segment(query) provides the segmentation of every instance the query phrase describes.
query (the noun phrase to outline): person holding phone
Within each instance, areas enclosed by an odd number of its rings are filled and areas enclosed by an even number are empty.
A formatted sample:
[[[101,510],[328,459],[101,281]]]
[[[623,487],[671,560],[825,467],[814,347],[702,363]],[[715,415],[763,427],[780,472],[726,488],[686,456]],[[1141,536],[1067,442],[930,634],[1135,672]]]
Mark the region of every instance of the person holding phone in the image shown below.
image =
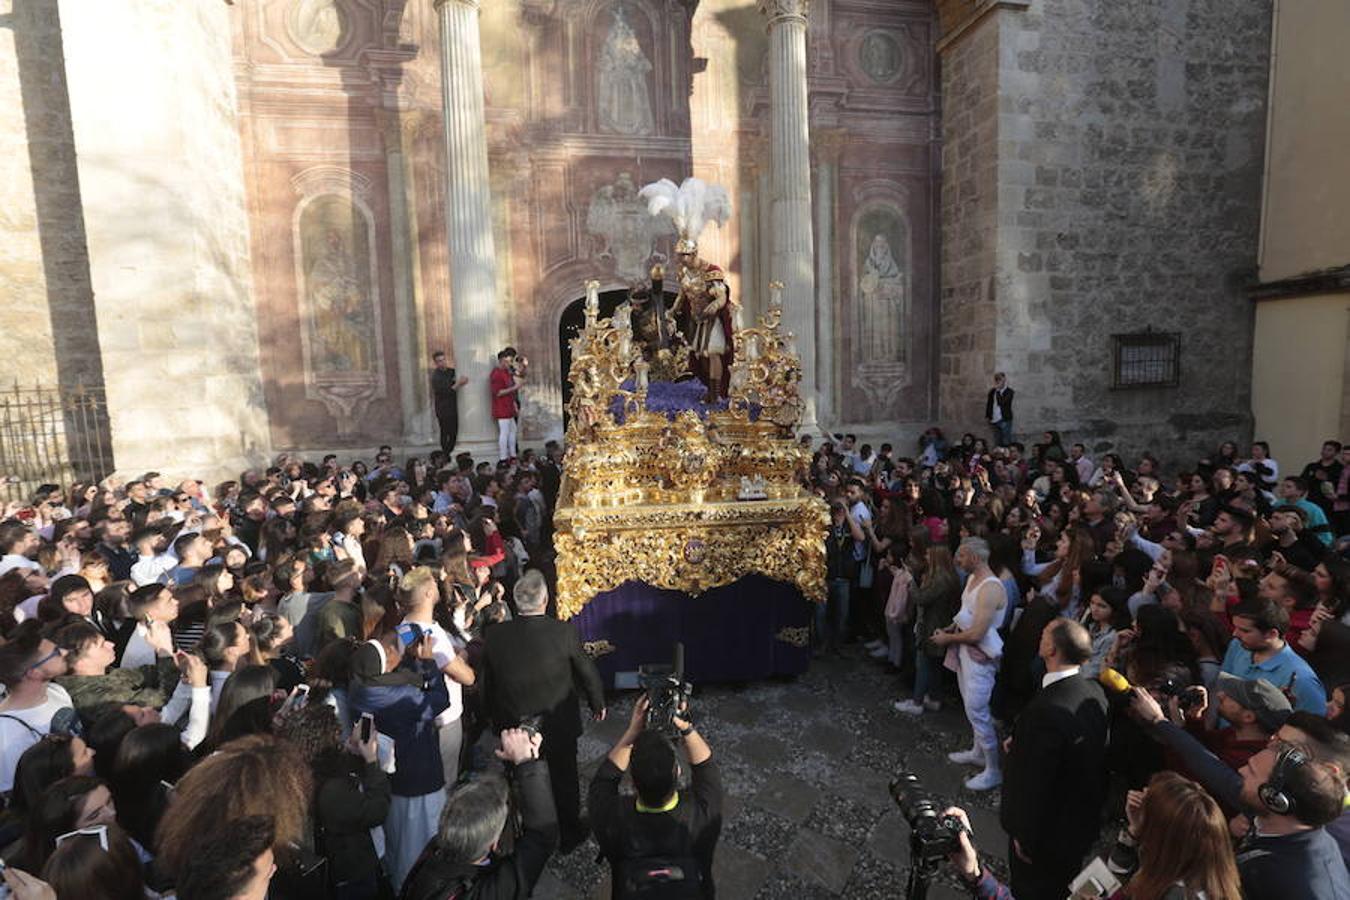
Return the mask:
[[[331,883],[329,896],[336,900],[374,900],[388,890],[370,830],[384,824],[391,809],[391,787],[389,777],[379,765],[377,739],[373,714],[363,714],[346,741],[342,741],[335,709],[318,700],[295,709],[283,720],[278,732],[306,751],[315,786],[312,817],[318,843],[328,862]]]
[[[389,777],[390,791],[389,811],[384,823],[387,844],[386,861],[391,884],[397,892],[423,849],[436,834],[447,794],[435,720],[450,705],[447,684],[436,661],[434,636],[423,634],[406,647],[399,633],[391,629],[360,645],[352,657],[349,696],[353,712],[372,715],[375,730],[388,736],[394,743],[395,769]]]

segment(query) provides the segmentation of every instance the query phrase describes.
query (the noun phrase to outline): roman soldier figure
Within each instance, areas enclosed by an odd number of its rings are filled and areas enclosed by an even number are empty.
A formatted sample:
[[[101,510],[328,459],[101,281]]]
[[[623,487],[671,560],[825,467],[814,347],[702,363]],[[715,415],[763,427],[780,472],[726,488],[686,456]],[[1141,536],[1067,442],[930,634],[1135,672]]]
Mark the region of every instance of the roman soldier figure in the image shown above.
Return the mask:
[[[676,253],[681,265],[678,274],[679,292],[672,311],[678,315],[686,312],[689,319],[690,369],[707,387],[707,401],[712,402],[727,396],[734,353],[731,297],[724,273],[719,266],[699,258],[697,245],[693,240],[685,238],[676,243]]]
[[[733,301],[722,269],[699,257],[697,241],[709,220],[723,226],[730,216],[730,200],[724,188],[708,184],[696,178],[688,178],[678,186],[666,178],[645,186],[638,194],[647,201],[650,214],[669,216],[679,236],[675,251],[680,264],[678,274],[679,292],[671,312],[688,315],[687,333],[690,346],[690,368],[707,387],[706,399],[710,402],[727,396],[734,353],[733,340]]]

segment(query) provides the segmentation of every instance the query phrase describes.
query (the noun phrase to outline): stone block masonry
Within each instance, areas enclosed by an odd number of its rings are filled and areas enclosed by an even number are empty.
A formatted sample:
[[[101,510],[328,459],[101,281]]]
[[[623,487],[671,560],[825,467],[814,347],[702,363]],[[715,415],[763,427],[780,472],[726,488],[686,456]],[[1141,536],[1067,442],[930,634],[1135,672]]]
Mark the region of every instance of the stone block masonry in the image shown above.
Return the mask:
[[[997,9],[945,48],[942,60],[947,163],[943,201],[942,420],[979,427],[991,372],[1005,369],[1018,393],[1017,432],[1026,439],[1052,427],[1095,447],[1133,453],[1151,447],[1175,447],[1181,459],[1210,450],[1222,440],[1250,438],[1251,311],[1238,286],[1255,265],[1259,223],[1270,18],[1268,1],[1234,4],[1216,0],[1038,0],[1025,11]],[[1181,333],[1180,387],[1112,391],[1112,334],[1148,330]],[[979,133],[990,125],[976,110],[991,99],[998,110],[993,135]]]
[[[182,473],[233,471],[261,462],[269,445],[259,375],[256,319],[250,281],[248,226],[230,41],[231,7],[217,3],[181,3],[170,0],[111,0],[98,4],[61,0],[60,7],[79,178],[116,464],[124,473],[164,467],[171,460]]]

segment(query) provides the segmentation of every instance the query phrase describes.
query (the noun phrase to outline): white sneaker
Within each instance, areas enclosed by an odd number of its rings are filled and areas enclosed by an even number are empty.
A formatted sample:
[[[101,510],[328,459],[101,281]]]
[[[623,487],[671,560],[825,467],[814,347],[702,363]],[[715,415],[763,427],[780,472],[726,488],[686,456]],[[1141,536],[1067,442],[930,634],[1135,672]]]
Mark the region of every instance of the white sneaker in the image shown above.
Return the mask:
[[[978,748],[971,748],[966,750],[949,753],[947,757],[951,762],[964,765],[978,765],[983,766],[985,761],[983,752]]]
[[[893,703],[893,708],[897,711],[909,715],[919,715],[923,714],[926,707],[912,700],[902,700]]]
[[[972,791],[986,791],[1000,786],[1002,782],[1001,772],[999,769],[985,768],[984,770],[964,782],[965,786]]]
[[[940,701],[925,698],[923,702],[924,707],[927,711],[934,712],[941,711],[942,705]]]
[[[889,655],[889,648],[884,645],[872,649],[870,652],[870,657],[877,659],[886,659]]]
[[[882,641],[874,639],[867,642],[863,645],[870,651],[874,651],[879,648],[883,648],[886,646]]]

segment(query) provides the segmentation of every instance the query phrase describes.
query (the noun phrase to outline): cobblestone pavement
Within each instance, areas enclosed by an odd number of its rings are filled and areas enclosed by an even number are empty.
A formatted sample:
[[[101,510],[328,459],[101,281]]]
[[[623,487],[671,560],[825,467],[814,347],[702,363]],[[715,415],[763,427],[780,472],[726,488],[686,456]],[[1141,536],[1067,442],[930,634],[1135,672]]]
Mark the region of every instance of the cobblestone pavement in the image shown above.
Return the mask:
[[[794,679],[695,690],[694,702],[699,724],[720,766],[727,793],[723,828],[716,855],[715,875],[719,900],[776,900],[780,898],[903,898],[908,870],[908,828],[888,793],[888,782],[899,771],[913,771],[932,793],[969,811],[979,847],[1000,874],[1007,841],[997,822],[997,790],[981,794],[966,790],[960,781],[975,771],[946,761],[946,753],[970,746],[970,731],[953,692],[941,711],[913,719],[894,711],[890,704],[902,694],[896,675],[855,651],[846,657],[815,660],[809,673]],[[596,860],[593,839],[569,855],[555,857],[533,895],[544,900],[609,900],[609,866]],[[583,787],[628,721],[634,694],[613,698],[607,721],[590,725],[579,747]],[[951,898],[970,896],[950,881],[937,881],[928,897]]]

